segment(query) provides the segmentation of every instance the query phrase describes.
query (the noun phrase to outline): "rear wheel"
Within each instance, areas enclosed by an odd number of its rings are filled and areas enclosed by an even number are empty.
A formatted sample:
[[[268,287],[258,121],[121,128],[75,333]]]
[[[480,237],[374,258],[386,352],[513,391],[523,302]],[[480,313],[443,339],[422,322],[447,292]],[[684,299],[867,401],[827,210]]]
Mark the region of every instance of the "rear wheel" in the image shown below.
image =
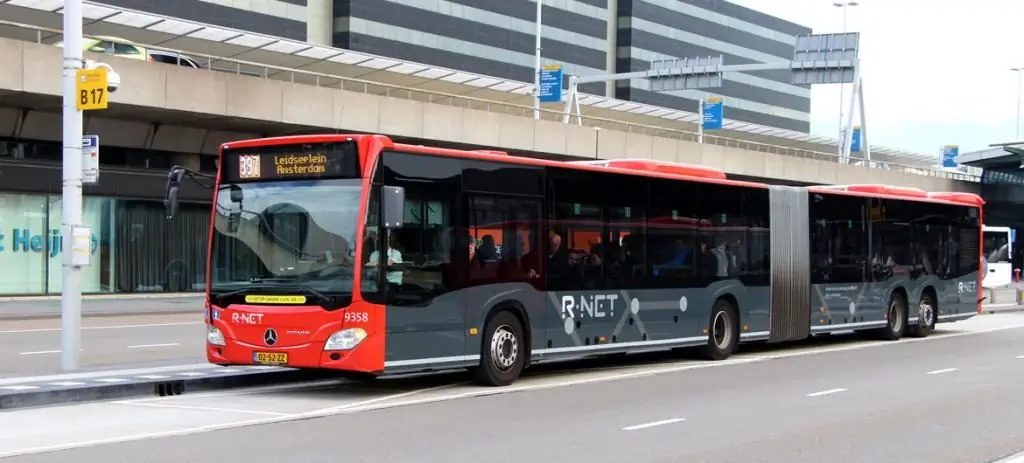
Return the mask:
[[[517,317],[508,311],[503,311],[496,314],[487,324],[481,350],[480,365],[474,368],[473,372],[477,383],[488,386],[504,386],[510,384],[518,378],[524,367],[527,349],[523,342],[523,328]]]
[[[887,327],[880,329],[878,333],[881,338],[885,340],[899,340],[904,334],[906,329],[907,309],[907,302],[904,296],[899,293],[893,293],[890,297],[888,308],[886,313]]]
[[[702,356],[711,360],[725,360],[736,351],[739,339],[737,327],[737,310],[731,303],[723,299],[718,299],[712,309],[710,323],[708,344],[702,348]]]
[[[917,310],[918,323],[911,329],[910,334],[915,337],[926,337],[934,331],[936,321],[937,305],[933,296],[926,292],[922,294]]]

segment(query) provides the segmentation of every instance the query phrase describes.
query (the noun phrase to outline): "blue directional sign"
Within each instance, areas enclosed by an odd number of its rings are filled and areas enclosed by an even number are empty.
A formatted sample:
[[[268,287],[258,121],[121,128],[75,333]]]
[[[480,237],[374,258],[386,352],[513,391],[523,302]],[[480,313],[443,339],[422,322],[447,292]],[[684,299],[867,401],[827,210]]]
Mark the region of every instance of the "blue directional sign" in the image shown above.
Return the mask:
[[[721,97],[708,97],[703,100],[703,130],[719,130],[723,128],[724,114],[724,105]]]
[[[562,99],[562,87],[563,73],[561,64],[545,65],[540,72],[540,83],[539,98],[542,103],[560,102]]]
[[[862,142],[861,127],[859,126],[854,126],[852,130],[851,147],[850,152],[861,152],[861,140]]]
[[[959,154],[959,149],[958,145],[947,145],[942,147],[942,167],[957,168],[958,164],[956,160]]]

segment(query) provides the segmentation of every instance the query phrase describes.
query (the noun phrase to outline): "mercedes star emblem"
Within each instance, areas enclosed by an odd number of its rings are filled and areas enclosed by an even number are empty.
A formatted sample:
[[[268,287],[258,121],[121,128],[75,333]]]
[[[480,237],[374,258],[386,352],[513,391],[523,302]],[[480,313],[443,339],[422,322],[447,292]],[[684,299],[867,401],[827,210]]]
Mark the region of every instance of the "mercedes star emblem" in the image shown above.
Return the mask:
[[[276,344],[278,335],[276,331],[272,328],[265,330],[264,337],[264,341],[267,346],[272,346]]]

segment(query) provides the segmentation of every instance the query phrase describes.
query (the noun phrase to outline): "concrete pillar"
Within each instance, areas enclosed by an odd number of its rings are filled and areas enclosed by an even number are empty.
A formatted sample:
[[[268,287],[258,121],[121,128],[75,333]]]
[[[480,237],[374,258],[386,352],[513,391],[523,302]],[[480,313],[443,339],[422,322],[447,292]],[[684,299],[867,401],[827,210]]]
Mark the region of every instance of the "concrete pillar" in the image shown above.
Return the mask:
[[[333,46],[333,25],[334,21],[333,8],[333,0],[308,0],[306,9],[307,13],[306,23],[307,29],[307,41],[312,44],[324,46]]]
[[[606,64],[606,73],[611,74],[616,73],[617,53],[618,9],[618,0],[607,0],[607,10],[606,33],[607,37]],[[605,96],[609,98],[615,98],[616,81],[610,81],[605,83]]]

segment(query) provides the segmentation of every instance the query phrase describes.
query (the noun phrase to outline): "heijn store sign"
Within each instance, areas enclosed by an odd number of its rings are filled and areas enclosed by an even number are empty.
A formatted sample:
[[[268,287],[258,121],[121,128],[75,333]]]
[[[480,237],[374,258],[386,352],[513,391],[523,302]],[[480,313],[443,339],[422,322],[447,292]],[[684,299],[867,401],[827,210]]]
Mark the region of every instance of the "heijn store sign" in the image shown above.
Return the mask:
[[[60,230],[56,228],[42,233],[38,233],[26,228],[20,229],[16,228],[5,232],[0,230],[0,253],[15,252],[38,253],[45,253],[52,258],[60,255],[64,248],[64,240]],[[94,233],[91,237],[91,253],[95,254],[100,243]]]

